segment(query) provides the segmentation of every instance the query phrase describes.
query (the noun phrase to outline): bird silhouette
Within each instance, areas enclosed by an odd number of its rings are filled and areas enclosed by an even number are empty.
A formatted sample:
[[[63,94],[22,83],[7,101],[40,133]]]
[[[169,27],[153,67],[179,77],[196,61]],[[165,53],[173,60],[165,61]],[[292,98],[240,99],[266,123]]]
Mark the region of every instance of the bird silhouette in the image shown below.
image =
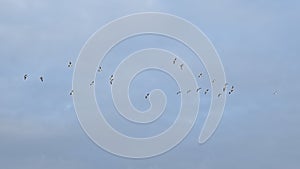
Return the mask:
[[[72,96],[74,94],[74,90],[70,90],[72,91],[68,94]]]
[[[95,81],[93,80],[90,84],[90,86],[94,85]]]
[[[203,88],[198,88],[197,87],[196,92],[198,92]]]
[[[174,65],[175,63],[177,59],[178,58],[174,58],[173,63]]]
[[[205,89],[207,90],[203,93],[206,95],[209,91],[209,89]]]
[[[110,84],[112,85],[113,84],[114,76],[112,74],[110,77]]]
[[[69,61],[68,66],[70,69],[72,67],[72,63],[73,62]]]
[[[226,86],[223,87],[223,92],[227,91],[226,90]]]
[[[24,76],[24,80],[27,80],[28,76],[26,73]]]
[[[40,77],[40,81],[43,82],[44,80],[44,79],[41,75]]]
[[[179,91],[176,93],[177,95],[181,94],[181,91]]]
[[[183,69],[184,64],[181,64],[180,67],[182,71]]]
[[[191,92],[190,88],[188,91],[187,89],[187,94]]]
[[[101,72],[102,71],[102,67],[100,66],[99,65],[98,72]]]
[[[203,73],[200,73],[198,76],[198,78],[201,78],[203,75]]]
[[[148,98],[150,94],[148,93],[145,95],[145,99],[149,99]]]
[[[218,96],[219,97],[223,94],[219,93]]]

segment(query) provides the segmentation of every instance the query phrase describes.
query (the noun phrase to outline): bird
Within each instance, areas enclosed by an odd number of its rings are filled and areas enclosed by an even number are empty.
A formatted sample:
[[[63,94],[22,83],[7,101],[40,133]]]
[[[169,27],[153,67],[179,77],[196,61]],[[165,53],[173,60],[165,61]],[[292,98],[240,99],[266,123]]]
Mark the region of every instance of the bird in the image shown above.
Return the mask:
[[[93,80],[90,84],[90,86],[94,85],[95,81]]]
[[[149,99],[148,98],[150,94],[148,93],[145,95],[145,99]]]
[[[179,91],[176,93],[177,95],[181,94],[181,91]]]
[[[198,92],[203,88],[198,88],[197,87],[196,92]]]
[[[41,82],[45,81],[44,80],[44,79],[41,75],[40,78]]]
[[[219,93],[218,96],[219,97],[223,94]]]
[[[24,76],[24,80],[27,80],[28,76],[26,73]]]
[[[229,94],[232,94],[234,90],[232,88],[229,92]]]
[[[203,75],[203,73],[200,73],[198,76],[198,78],[201,78]]]
[[[101,72],[102,71],[102,67],[100,66],[99,65],[98,72]]]
[[[180,67],[182,71],[183,69],[184,64],[181,64]]]
[[[69,61],[68,66],[70,69],[72,67],[72,63],[73,62]]]
[[[173,63],[174,65],[175,63],[177,59],[178,58],[174,58]]]
[[[191,92],[190,88],[188,91],[187,89],[187,94]]]
[[[74,94],[74,90],[70,90],[72,91],[68,94],[72,96]]]
[[[115,79],[111,79],[110,82],[111,86],[113,84],[113,80]]]
[[[110,77],[110,84],[112,85],[113,84],[114,76],[112,74]]]
[[[226,90],[226,86],[223,87],[223,92],[227,91]]]
[[[207,90],[203,93],[206,95],[209,91],[209,89],[205,89]]]

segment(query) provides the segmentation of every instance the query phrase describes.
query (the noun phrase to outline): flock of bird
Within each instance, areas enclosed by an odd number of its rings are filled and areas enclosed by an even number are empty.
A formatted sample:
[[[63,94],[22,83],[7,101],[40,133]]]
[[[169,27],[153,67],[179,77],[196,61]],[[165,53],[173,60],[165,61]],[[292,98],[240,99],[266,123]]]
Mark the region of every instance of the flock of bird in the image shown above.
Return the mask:
[[[111,75],[109,79],[110,86],[111,84],[112,86],[114,79],[114,75]],[[231,87],[228,93],[229,95],[233,93],[234,91],[234,86],[231,86]],[[223,88],[223,93],[225,93],[227,89],[228,83],[226,83]],[[67,66],[69,67],[67,68],[72,68],[72,63],[73,62],[69,61]],[[180,70],[183,70],[184,68],[184,64],[179,64]],[[23,78],[26,80],[30,77],[29,76],[28,74],[25,74]],[[206,95],[208,94],[210,90],[209,89],[205,89],[207,90],[204,90],[204,94]],[[198,78],[202,78],[203,77],[203,73],[202,72],[198,74]],[[90,86],[93,86],[95,84],[95,80],[93,80],[90,82]],[[200,87],[195,90],[198,94],[200,92],[202,88]],[[102,72],[102,68],[100,65],[97,70],[98,72]],[[44,82],[44,78],[45,77],[41,76],[39,78],[41,82]],[[145,95],[145,99],[149,99],[148,98],[150,95],[150,93],[148,93]],[[173,62],[172,62],[175,66],[177,59],[178,58],[174,58]],[[69,94],[70,95],[72,96],[74,94],[74,90],[71,90]],[[192,92],[193,91],[190,89],[185,92],[188,94]],[[182,91],[177,91],[176,94],[179,95],[183,93]],[[219,97],[223,94],[221,93],[220,92],[217,96]],[[213,78],[212,83],[215,83],[216,79],[214,79]]]
[[[227,83],[225,83],[222,89],[222,92],[220,93],[218,93],[217,97],[221,97],[222,95],[228,93],[226,92],[227,90],[229,95],[230,95],[235,91],[235,87],[233,85],[229,88],[228,89],[229,84]],[[114,79],[114,75],[111,75],[109,79],[110,86],[111,84],[112,86]],[[206,95],[209,93],[210,89],[208,89],[208,88],[203,91],[204,95]],[[202,89],[200,86],[199,88],[195,89],[196,94],[197,93],[200,93]],[[69,61],[67,66],[69,67],[67,68],[72,68],[72,63],[73,62]],[[27,80],[29,77],[28,73],[27,75],[26,73],[23,77],[24,80]],[[184,68],[184,64],[180,64],[179,66],[180,70],[183,70]],[[202,78],[204,73],[200,72],[197,77],[200,78]],[[42,76],[39,77],[40,82],[44,82],[44,77]],[[183,91],[180,91],[180,90],[175,93],[178,95],[183,94]],[[102,68],[100,65],[97,70],[98,72],[102,72]],[[275,90],[273,93],[273,95],[277,95],[279,93],[278,90]],[[186,91],[186,94],[188,94],[192,92],[191,88]],[[145,99],[149,99],[148,98],[150,95],[150,93],[148,93],[145,95]],[[175,59],[171,62],[175,65],[177,60],[177,58],[173,58]],[[92,86],[95,84],[95,80],[93,80],[92,82],[91,80],[90,86]],[[71,90],[69,94],[70,95],[72,96],[74,94],[74,90]],[[216,79],[214,79],[210,82],[215,83],[216,81]]]
[[[230,84],[226,83],[225,83],[222,91],[223,91],[224,94],[225,93],[227,89],[227,86]],[[231,87],[228,93],[230,96],[234,91],[234,86],[231,86]],[[185,65],[181,63],[179,66],[181,71],[182,69],[183,71],[184,66]],[[203,73],[201,73],[203,72],[199,73],[197,77],[200,78],[204,77],[203,76]],[[204,92],[205,96],[206,95],[208,94],[210,90],[208,89],[207,88]],[[177,59],[177,58],[174,58],[172,62],[175,66]],[[196,89],[197,94],[198,93],[200,92],[202,88],[200,87]],[[186,92],[186,94],[188,94],[193,91],[190,89],[189,88]],[[148,93],[145,95],[145,99],[149,99],[148,98],[150,94],[151,93]],[[178,95],[182,94],[182,91],[177,91],[176,95],[177,94]],[[222,93],[217,93],[219,94],[217,95],[218,97],[222,96]],[[214,79],[210,82],[215,83],[216,81],[216,79]]]

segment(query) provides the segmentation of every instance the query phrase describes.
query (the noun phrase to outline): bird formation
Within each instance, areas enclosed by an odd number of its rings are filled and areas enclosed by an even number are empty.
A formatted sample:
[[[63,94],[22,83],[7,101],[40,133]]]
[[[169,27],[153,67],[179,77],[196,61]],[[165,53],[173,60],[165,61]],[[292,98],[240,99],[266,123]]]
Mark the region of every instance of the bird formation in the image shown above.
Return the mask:
[[[110,86],[111,84],[112,86],[114,79],[114,75],[111,75],[109,79]],[[223,89],[222,88],[223,93],[225,93],[228,85],[228,83],[225,83]],[[229,91],[228,93],[229,95],[233,93],[234,91],[234,86],[232,86]],[[24,80],[28,80],[29,79],[29,75],[27,74],[26,73],[23,77]],[[67,68],[72,68],[73,65],[71,61],[69,61],[67,65],[69,67]],[[201,71],[198,75],[198,79],[199,78],[203,77],[203,73]],[[186,89],[186,94],[188,94],[192,92],[193,91],[192,89],[188,89],[187,91]],[[206,89],[204,92],[205,96],[206,95],[209,93],[210,89]],[[198,93],[200,92],[202,88],[200,87],[196,89],[195,92]],[[180,70],[183,70],[184,64],[179,64]],[[90,84],[90,86],[93,86],[95,84],[95,80],[92,80]],[[97,70],[98,72],[102,72],[102,68],[100,65]],[[44,82],[44,78],[45,77],[41,76],[39,78],[41,82]],[[145,96],[145,99],[148,99],[150,94],[151,93],[147,93]],[[174,58],[172,62],[174,64],[176,64],[177,60],[177,58]],[[69,94],[70,95],[72,96],[74,94],[74,90],[72,89]],[[178,95],[182,94],[182,91],[177,91],[176,94]],[[276,91],[272,94],[277,95],[278,93],[278,91]],[[213,78],[212,83],[215,83],[216,81],[216,79],[214,79]],[[222,93],[218,93],[218,97],[222,96]]]

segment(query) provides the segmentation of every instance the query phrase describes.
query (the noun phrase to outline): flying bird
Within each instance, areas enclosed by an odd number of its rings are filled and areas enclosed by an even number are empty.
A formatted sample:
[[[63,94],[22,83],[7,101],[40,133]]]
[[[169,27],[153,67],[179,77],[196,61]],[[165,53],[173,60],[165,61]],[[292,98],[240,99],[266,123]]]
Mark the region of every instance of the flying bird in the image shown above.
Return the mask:
[[[93,80],[90,84],[90,86],[94,85],[95,81]]]
[[[219,97],[223,94],[219,93],[218,96]]]
[[[176,93],[177,95],[181,94],[181,91],[179,91]]]
[[[205,89],[207,90],[203,93],[206,95],[209,91],[209,89]]]
[[[102,71],[102,67],[100,66],[99,65],[98,72],[101,72]]]
[[[177,59],[178,58],[174,58],[173,63],[174,65],[175,63]]]
[[[226,90],[226,86],[223,87],[223,92],[227,91]]]
[[[24,80],[25,80],[29,77],[28,76],[26,73],[24,76]]]
[[[148,98],[150,94],[148,93],[145,95],[145,99],[149,99]]]
[[[72,63],[73,62],[69,61],[68,66],[70,69],[72,67]]]
[[[203,75],[203,73],[200,73],[198,76],[198,78],[201,78]]]
[[[180,67],[182,71],[183,69],[184,64],[181,64]]]
[[[113,84],[114,76],[112,74],[110,77],[110,84],[112,85]]]
[[[72,91],[68,94],[72,96],[74,94],[74,90],[70,90]]]
[[[198,92],[203,88],[198,88],[197,87],[196,92]]]
[[[187,90],[187,94],[191,92],[191,90]]]
[[[40,77],[40,81],[43,82],[44,80],[44,79],[41,75]]]

